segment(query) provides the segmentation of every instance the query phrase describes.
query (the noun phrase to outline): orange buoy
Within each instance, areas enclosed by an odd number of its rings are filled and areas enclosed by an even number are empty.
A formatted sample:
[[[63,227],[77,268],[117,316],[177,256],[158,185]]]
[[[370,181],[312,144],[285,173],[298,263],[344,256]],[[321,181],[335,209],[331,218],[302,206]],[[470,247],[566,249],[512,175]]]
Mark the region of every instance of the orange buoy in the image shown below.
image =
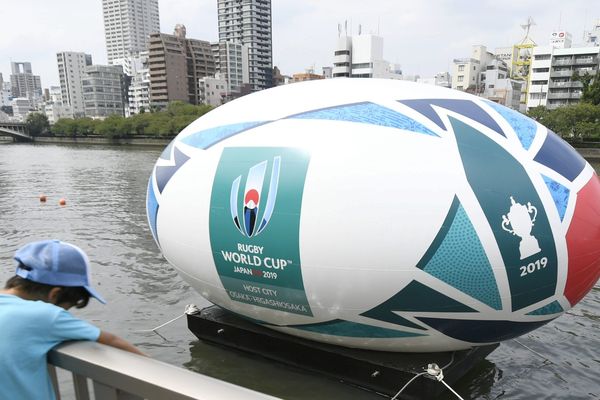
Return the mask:
[[[63,198],[62,197],[59,201],[59,205],[64,206],[66,205],[66,200]]]
[[[45,203],[47,200],[47,196],[42,194],[42,195],[39,196],[39,201],[43,203]]]

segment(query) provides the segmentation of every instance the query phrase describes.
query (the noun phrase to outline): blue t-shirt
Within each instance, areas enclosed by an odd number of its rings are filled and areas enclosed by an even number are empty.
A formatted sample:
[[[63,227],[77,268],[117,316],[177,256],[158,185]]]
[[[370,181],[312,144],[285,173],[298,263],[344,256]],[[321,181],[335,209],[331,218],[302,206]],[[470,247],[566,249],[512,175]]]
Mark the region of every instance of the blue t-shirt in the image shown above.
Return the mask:
[[[47,369],[47,352],[55,346],[65,341],[74,340],[84,340],[97,341],[100,334],[100,329],[82,320],[76,318],[62,308],[42,301],[28,301],[12,295],[0,294],[0,399],[29,399],[36,400],[55,399],[53,388]]]

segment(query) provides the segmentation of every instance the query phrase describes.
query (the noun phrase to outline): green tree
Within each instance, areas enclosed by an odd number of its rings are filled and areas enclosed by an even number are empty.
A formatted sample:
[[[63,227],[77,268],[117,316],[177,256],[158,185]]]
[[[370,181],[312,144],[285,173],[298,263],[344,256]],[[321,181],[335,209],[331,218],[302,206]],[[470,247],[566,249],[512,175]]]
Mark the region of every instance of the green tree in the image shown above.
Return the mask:
[[[85,136],[96,133],[95,132],[97,125],[99,125],[101,121],[87,117],[85,118],[79,118],[74,120],[77,125],[77,134]]]
[[[60,136],[75,136],[77,133],[77,123],[75,120],[68,118],[61,118],[51,127],[51,131],[53,135]]]
[[[102,121],[97,125],[95,129],[95,133],[110,138],[115,138],[124,134],[123,130],[124,126],[123,122],[124,118],[119,115],[114,114],[109,116]]]
[[[31,136],[36,136],[47,133],[49,131],[50,125],[48,119],[46,115],[42,113],[31,113],[28,114],[25,122],[29,132]]]
[[[131,128],[132,134],[137,135],[146,135],[146,129],[150,123],[150,121],[154,116],[154,114],[146,113],[141,113],[134,115],[129,118],[131,122]]]
[[[576,70],[574,73],[572,78],[573,80],[581,82],[583,86],[582,93],[581,101],[587,103],[595,105],[600,105],[600,70],[593,75],[586,71],[584,75],[580,75]]]
[[[536,107],[529,110],[528,115],[532,118],[569,141],[582,141],[598,139],[600,136],[600,105],[596,105],[589,103],[582,102],[578,104],[557,108],[553,110],[549,110],[544,107]]]

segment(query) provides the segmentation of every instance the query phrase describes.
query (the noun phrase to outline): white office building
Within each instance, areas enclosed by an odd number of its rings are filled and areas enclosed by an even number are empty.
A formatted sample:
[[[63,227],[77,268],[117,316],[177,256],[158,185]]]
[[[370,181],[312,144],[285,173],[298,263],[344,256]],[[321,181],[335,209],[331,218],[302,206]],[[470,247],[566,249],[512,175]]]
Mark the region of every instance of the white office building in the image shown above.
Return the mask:
[[[85,116],[97,119],[103,119],[108,116],[115,114],[124,116],[124,107],[126,99],[124,76],[121,66],[95,65],[86,67],[83,79],[83,84],[85,111]]]
[[[585,32],[585,41],[588,46],[600,46],[600,20],[597,20],[591,30],[587,32]]]
[[[478,45],[473,45],[471,57],[455,59],[452,61],[454,62],[452,74],[452,89],[467,91],[476,94],[482,94],[485,89],[485,74],[482,74],[490,62],[495,59],[494,54],[488,52],[486,46]]]
[[[127,75],[131,76],[131,82],[128,91],[128,106],[125,113],[128,116],[142,112],[142,110],[149,111],[149,99],[150,77],[148,65],[148,52],[142,52],[139,57],[130,59],[129,66],[129,71]]]
[[[25,97],[21,97],[17,98],[12,98],[11,103],[13,114],[13,120],[17,122],[24,122],[28,114],[34,110],[29,99]]]
[[[46,115],[50,124],[53,124],[57,121],[62,118],[73,118],[73,113],[70,107],[67,103],[62,101],[62,88],[59,86],[51,86],[49,89],[49,97],[44,104],[44,112]]]
[[[158,0],[102,0],[103,16],[108,63],[113,65],[113,60],[121,60],[147,50],[150,34],[160,32],[159,9]]]
[[[211,44],[215,61],[215,67],[217,72],[227,83],[228,98],[235,97],[241,93],[243,86],[249,84],[249,46],[241,43],[230,41],[225,41]]]
[[[10,106],[11,91],[11,87],[10,82],[3,82],[3,78],[1,72],[0,75],[0,107]]]
[[[83,117],[85,113],[83,90],[82,81],[86,67],[92,65],[92,55],[81,52],[59,52],[57,55],[57,61],[62,99],[61,104],[69,107],[72,113],[71,117]]]
[[[524,82],[511,79],[509,69],[505,61],[494,59],[488,63],[484,72],[484,77],[483,81],[484,89],[482,96],[487,99],[518,111],[520,110],[520,104],[521,92]]]
[[[228,82],[217,73],[214,77],[204,77],[199,79],[198,83],[198,87],[200,95],[200,102],[215,107],[222,105],[228,100]]]
[[[338,37],[337,45],[334,54],[334,63],[332,73],[333,78],[343,77],[358,78],[373,78],[402,79],[402,73],[397,64],[391,64],[383,59],[383,38],[372,34],[361,34],[353,36],[343,35]]]
[[[593,75],[598,71],[600,47],[587,42],[577,47],[563,47],[566,43],[561,41],[557,43],[554,39],[556,35],[552,35],[551,45],[534,47],[529,82],[530,87],[526,101],[527,109],[539,106],[544,106],[550,109],[554,109],[558,107],[579,103],[581,98],[583,86],[581,82],[573,78],[575,73],[582,75],[588,74]]]
[[[273,86],[272,40],[271,0],[218,0],[218,20],[219,42],[233,42],[248,46],[249,82],[252,91],[261,90]]]

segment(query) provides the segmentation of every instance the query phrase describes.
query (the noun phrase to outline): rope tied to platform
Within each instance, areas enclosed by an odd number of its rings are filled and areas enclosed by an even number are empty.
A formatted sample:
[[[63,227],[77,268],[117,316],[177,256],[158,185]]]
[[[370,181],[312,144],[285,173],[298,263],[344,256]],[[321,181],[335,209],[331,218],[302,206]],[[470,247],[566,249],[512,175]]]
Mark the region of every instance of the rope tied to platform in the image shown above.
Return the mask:
[[[135,332],[155,332],[159,329],[173,322],[186,315],[193,315],[198,313],[202,311],[195,305],[193,304],[189,304],[185,306],[184,313],[183,313],[172,319],[154,328],[145,330],[138,330]]]
[[[461,396],[448,385],[444,380],[443,369],[439,367],[436,363],[430,363],[427,367],[423,372],[417,374],[406,383],[394,396],[391,400],[397,400],[399,395],[415,380],[419,377],[424,375],[428,375],[438,381],[445,385],[459,400],[464,400]],[[450,362],[443,367],[445,368],[452,364],[454,360],[454,353],[452,353],[452,358]]]

